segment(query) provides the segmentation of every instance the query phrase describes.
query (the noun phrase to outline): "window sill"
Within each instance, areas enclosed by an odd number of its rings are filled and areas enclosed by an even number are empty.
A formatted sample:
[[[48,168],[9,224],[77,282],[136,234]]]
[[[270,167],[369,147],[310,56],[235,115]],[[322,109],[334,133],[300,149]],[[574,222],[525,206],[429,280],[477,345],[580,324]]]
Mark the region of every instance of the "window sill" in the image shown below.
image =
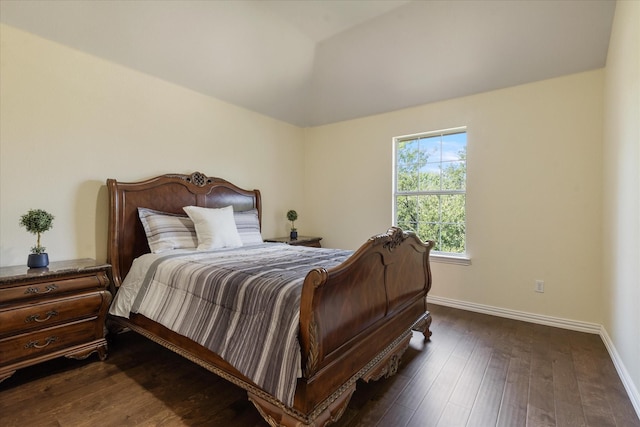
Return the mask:
[[[471,260],[468,256],[462,255],[458,255],[438,253],[430,253],[430,260],[434,262],[440,263],[460,265],[464,265],[467,266],[472,264]]]

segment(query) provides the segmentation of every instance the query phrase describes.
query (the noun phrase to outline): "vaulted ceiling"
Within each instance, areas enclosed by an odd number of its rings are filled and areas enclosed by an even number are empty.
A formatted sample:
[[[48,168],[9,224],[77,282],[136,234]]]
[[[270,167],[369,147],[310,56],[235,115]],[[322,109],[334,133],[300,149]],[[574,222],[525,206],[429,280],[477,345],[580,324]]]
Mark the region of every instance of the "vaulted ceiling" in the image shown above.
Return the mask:
[[[605,64],[615,4],[613,0],[565,0],[349,1],[188,1],[108,1],[8,1],[0,1],[0,20],[9,25],[254,111],[300,126],[315,126],[599,68]]]

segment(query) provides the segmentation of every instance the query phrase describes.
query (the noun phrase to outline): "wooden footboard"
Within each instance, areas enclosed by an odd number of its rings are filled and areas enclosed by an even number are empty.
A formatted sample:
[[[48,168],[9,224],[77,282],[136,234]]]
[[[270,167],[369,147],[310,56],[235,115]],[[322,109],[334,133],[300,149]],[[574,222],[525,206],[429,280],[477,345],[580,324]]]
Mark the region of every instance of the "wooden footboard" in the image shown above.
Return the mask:
[[[398,347],[395,341],[410,334],[411,329],[421,329],[427,339],[430,334],[428,327],[430,320],[426,307],[426,297],[431,285],[429,254],[434,242],[422,243],[415,235],[394,227],[385,234],[372,237],[344,264],[331,270],[315,269],[306,276],[302,292],[300,323],[300,331],[306,392],[303,400],[306,410],[312,410],[315,404],[327,398],[336,387],[346,382],[389,347]]]

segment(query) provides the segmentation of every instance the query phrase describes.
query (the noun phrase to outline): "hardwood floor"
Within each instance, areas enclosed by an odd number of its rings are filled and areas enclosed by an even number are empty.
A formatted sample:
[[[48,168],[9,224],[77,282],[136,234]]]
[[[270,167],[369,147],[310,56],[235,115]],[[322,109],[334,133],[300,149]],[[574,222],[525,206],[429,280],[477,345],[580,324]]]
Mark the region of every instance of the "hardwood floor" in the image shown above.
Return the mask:
[[[433,305],[432,341],[426,343],[416,334],[396,376],[367,384],[360,382],[345,414],[335,425],[340,427],[371,426],[389,427],[402,426],[476,427],[493,426],[640,426],[638,418],[601,340],[598,336],[500,318]],[[103,363],[93,356],[84,361],[60,359],[21,370],[0,384],[0,426],[266,426],[242,390],[150,341],[132,333],[122,335],[110,345],[110,357]]]

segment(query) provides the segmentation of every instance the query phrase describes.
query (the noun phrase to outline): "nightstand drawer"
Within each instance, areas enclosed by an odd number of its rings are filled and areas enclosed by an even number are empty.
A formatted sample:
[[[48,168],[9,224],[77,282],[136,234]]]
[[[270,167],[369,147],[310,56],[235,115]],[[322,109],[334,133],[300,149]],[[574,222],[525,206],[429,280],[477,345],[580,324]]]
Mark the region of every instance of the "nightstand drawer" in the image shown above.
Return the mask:
[[[96,331],[95,317],[73,323],[44,329],[3,339],[0,339],[0,366],[7,365],[25,359],[29,359],[51,353],[64,348],[101,338],[102,326],[100,324],[100,335]]]
[[[13,334],[17,331],[27,331],[87,317],[98,316],[107,292],[103,291],[46,300],[46,302],[12,307],[4,310],[0,310],[0,338],[4,335]]]
[[[11,301],[40,298],[47,296],[52,296],[66,292],[87,289],[104,289],[108,283],[108,279],[104,271],[100,273],[61,280],[46,280],[36,283],[32,282],[27,284],[17,284],[13,286],[0,289],[0,305]]]

